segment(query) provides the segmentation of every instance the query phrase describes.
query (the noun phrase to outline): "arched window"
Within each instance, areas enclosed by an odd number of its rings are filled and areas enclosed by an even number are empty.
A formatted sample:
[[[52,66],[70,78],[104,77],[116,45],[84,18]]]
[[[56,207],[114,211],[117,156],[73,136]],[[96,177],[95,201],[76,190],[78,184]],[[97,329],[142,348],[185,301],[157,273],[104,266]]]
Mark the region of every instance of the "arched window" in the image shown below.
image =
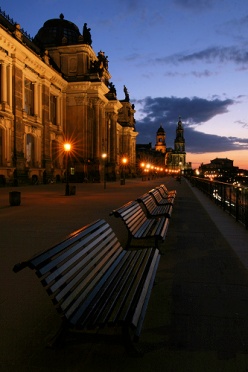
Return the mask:
[[[34,136],[30,134],[27,134],[26,141],[26,159],[28,166],[34,166],[35,162],[35,158],[34,145]]]

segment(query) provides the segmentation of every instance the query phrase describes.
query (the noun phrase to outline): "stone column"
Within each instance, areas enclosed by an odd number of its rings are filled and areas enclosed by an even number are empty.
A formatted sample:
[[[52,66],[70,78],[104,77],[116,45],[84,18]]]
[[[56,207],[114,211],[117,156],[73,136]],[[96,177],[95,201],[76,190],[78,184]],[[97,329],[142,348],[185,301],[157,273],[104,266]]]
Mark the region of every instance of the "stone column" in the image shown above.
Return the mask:
[[[39,107],[38,102],[38,85],[36,81],[34,84],[33,82],[34,88],[34,114],[37,118],[38,116],[38,111]]]
[[[56,125],[59,126],[60,126],[61,120],[60,114],[61,110],[61,100],[59,96],[56,96]]]
[[[12,107],[12,79],[12,66],[10,63],[8,66],[8,83],[7,81],[8,89],[8,96],[7,100],[10,107]]]
[[[7,103],[7,74],[6,72],[7,68],[6,64],[2,62],[1,65],[1,83],[2,81],[1,88],[1,99],[2,103]]]
[[[99,125],[100,125],[99,121],[100,113],[99,101],[96,99],[94,99],[94,114],[95,112],[94,119],[93,138],[93,157],[99,159],[100,157],[100,145],[101,141],[100,130]]]

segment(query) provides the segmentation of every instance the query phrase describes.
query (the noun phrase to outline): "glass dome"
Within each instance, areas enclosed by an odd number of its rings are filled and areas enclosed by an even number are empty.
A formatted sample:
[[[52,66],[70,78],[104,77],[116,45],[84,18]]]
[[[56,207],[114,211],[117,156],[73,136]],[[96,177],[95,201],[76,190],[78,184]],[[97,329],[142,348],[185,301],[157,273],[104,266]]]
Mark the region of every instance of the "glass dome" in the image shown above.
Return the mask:
[[[47,20],[42,27],[38,32],[34,38],[34,42],[40,46],[44,48],[63,45],[64,44],[69,45],[78,43],[80,34],[78,27],[73,23],[69,21],[65,20],[62,13],[59,18]]]

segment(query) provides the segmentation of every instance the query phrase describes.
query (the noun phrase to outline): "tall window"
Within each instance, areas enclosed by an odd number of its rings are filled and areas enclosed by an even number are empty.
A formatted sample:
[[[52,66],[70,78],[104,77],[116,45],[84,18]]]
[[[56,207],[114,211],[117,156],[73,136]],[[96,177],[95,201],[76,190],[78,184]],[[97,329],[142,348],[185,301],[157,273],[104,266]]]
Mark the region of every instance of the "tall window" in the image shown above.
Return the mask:
[[[34,114],[34,86],[32,82],[27,79],[25,79],[25,93],[24,91],[25,99],[25,112],[29,115],[33,116]]]
[[[55,125],[56,125],[57,121],[56,115],[56,111],[57,101],[56,96],[55,96],[51,94],[50,97],[50,122]]]
[[[26,141],[26,157],[28,166],[34,166],[34,138],[31,134],[27,134]]]

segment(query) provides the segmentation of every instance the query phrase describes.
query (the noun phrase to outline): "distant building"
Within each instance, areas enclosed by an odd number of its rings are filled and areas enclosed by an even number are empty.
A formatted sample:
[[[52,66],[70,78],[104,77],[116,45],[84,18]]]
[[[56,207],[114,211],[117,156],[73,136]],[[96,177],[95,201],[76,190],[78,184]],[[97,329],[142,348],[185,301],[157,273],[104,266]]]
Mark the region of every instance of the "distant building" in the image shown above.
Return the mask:
[[[206,177],[213,178],[222,178],[223,180],[227,180],[230,178],[234,177],[237,173],[239,168],[233,166],[233,160],[231,160],[227,158],[216,158],[212,160],[207,164],[202,164],[199,168],[199,170],[200,174]]]
[[[174,141],[174,149],[166,146],[166,133],[161,124],[156,133],[156,141],[154,150],[150,142],[148,145],[137,145],[137,157],[138,161],[142,161],[142,159],[149,159],[149,162],[161,167],[168,172],[176,172],[180,171],[184,173],[191,171],[191,163],[186,163],[186,155],[185,146],[184,131],[182,123],[180,116],[176,130],[176,137]]]
[[[118,100],[108,67],[108,58],[102,50],[97,53],[93,50],[90,30],[85,23],[81,34],[76,24],[64,19],[62,14],[57,18],[46,21],[32,40],[20,27],[0,9],[0,180],[18,183],[37,182],[49,182],[50,178],[58,181],[64,178],[65,166],[63,143],[70,140],[72,147],[69,157],[70,180],[82,181],[86,178],[93,181],[103,180],[103,169],[105,169],[108,178],[114,180],[120,173],[121,157],[127,157],[130,172],[134,173],[136,169],[136,135],[134,115],[135,111],[134,107],[130,102],[129,93],[124,85],[125,99]],[[102,156],[104,152],[107,156],[104,168]]]

